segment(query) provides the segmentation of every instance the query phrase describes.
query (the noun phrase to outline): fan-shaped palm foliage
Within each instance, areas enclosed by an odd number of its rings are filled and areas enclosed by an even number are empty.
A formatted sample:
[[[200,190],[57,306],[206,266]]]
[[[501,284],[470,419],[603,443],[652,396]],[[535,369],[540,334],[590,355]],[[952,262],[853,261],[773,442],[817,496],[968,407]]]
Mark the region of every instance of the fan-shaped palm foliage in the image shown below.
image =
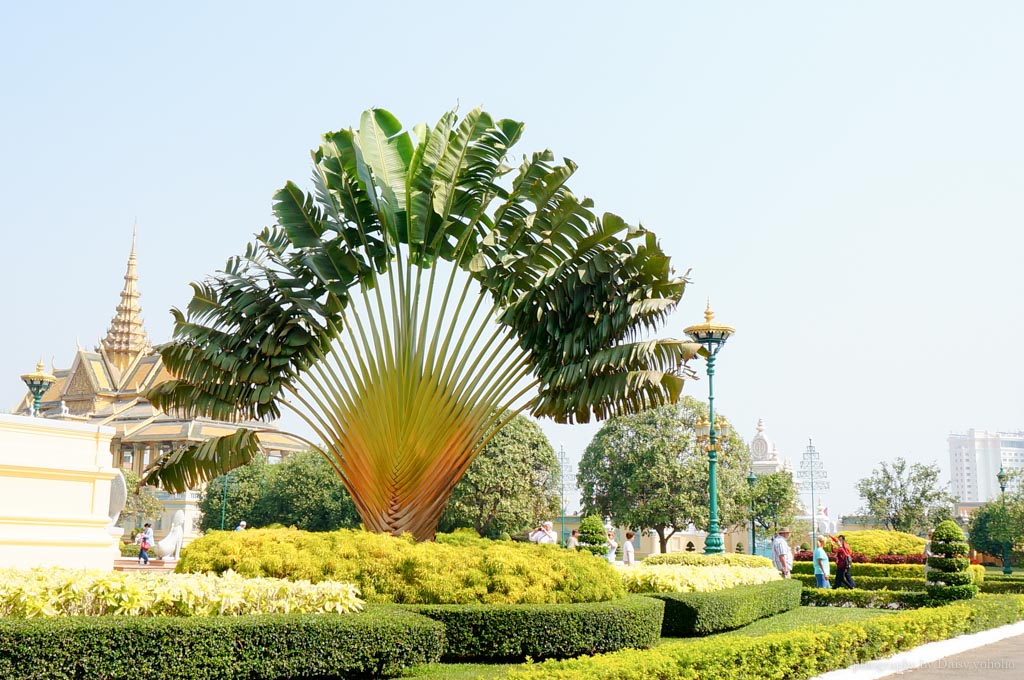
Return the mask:
[[[575,164],[555,164],[550,152],[532,154],[514,171],[503,164],[524,126],[474,109],[460,120],[452,111],[432,127],[417,126],[411,134],[386,110],[365,111],[358,129],[327,134],[314,154],[313,195],[290,182],[274,195],[276,222],[212,278],[193,285],[194,295],[185,312],[175,310],[175,339],[159,350],[176,379],[158,386],[149,396],[159,408],[228,420],[267,420],[293,410],[317,435],[321,450],[344,480],[368,529],[430,538],[454,484],[503,419],[524,411],[563,422],[588,421],[675,401],[697,345],[673,340],[641,340],[679,301],[686,279],[674,274],[654,235],[611,214],[596,216],[588,199],[578,199],[566,188]],[[251,429],[168,455],[149,471],[145,480],[179,492],[251,459],[259,445]]]

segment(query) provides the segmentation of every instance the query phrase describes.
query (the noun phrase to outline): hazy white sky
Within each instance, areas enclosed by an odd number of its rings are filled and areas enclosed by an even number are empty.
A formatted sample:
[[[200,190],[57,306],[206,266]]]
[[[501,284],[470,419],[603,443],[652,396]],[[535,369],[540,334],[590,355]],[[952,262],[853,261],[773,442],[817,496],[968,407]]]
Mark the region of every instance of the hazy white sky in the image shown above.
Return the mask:
[[[748,440],[761,416],[783,454],[797,461],[811,436],[831,478],[831,514],[854,512],[860,503],[853,486],[881,461],[898,456],[948,467],[946,434],[971,428],[1020,430],[1024,371],[1020,362],[1024,176],[1024,6],[1016,2],[929,2],[428,3],[413,11],[404,3],[279,2],[153,3],[17,3],[0,21],[0,179],[4,338],[0,360],[0,403],[10,409],[24,391],[18,377],[42,357],[67,367],[77,339],[90,348],[104,335],[118,301],[133,222],[137,220],[142,302],[150,337],[162,342],[170,333],[169,307],[188,302],[188,283],[217,269],[270,220],[270,194],[290,178],[308,187],[309,152],[324,131],[357,125],[363,108],[384,106],[410,126],[461,104],[527,122],[519,154],[546,147],[580,164],[573,191],[657,232],[679,271],[692,268],[692,285],[664,335],[701,320],[705,297],[738,332],[721,353],[716,378],[717,405]],[[577,460],[596,427],[544,427]],[[686,393],[706,398],[706,382],[694,382]]]

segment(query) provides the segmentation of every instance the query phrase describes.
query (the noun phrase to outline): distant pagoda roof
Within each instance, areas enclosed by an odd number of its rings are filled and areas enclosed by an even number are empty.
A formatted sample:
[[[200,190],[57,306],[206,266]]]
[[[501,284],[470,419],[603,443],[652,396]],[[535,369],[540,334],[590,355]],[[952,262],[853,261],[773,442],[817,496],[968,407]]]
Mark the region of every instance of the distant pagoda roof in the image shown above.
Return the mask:
[[[120,295],[121,299],[116,308],[116,313],[112,320],[106,336],[101,342],[97,351],[102,349],[111,363],[120,371],[124,371],[140,353],[149,353],[152,347],[144,328],[139,301],[137,266],[135,247],[135,234],[133,229],[132,245],[124,278],[124,286]]]

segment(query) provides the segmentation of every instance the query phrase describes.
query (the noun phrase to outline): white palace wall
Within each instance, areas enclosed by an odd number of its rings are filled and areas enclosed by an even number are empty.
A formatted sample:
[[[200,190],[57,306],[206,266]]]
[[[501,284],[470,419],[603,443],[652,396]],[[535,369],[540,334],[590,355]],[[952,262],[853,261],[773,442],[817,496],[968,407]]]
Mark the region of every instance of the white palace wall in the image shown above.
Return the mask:
[[[117,473],[113,467],[110,443],[115,432],[113,428],[39,418],[0,414],[0,567],[60,566],[111,570],[118,551],[119,537],[108,528],[111,481]]]

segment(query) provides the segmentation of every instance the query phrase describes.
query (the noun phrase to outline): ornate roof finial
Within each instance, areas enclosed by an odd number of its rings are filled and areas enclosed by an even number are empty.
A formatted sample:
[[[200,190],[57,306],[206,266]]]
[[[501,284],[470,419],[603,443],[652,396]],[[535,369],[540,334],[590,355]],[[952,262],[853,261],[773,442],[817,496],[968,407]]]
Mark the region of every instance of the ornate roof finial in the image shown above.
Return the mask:
[[[759,418],[756,427],[756,432],[759,433],[763,433],[765,429],[764,424],[763,418]]]
[[[128,260],[121,297],[106,337],[100,343],[110,359],[118,369],[124,370],[139,353],[148,350],[151,346],[143,326],[140,306],[138,302],[140,295],[137,289],[138,276],[136,269],[136,229],[133,225],[132,245]]]
[[[714,313],[711,308],[710,302],[710,298],[708,296],[707,301],[706,309],[704,315],[707,323],[710,324],[714,318]]]

